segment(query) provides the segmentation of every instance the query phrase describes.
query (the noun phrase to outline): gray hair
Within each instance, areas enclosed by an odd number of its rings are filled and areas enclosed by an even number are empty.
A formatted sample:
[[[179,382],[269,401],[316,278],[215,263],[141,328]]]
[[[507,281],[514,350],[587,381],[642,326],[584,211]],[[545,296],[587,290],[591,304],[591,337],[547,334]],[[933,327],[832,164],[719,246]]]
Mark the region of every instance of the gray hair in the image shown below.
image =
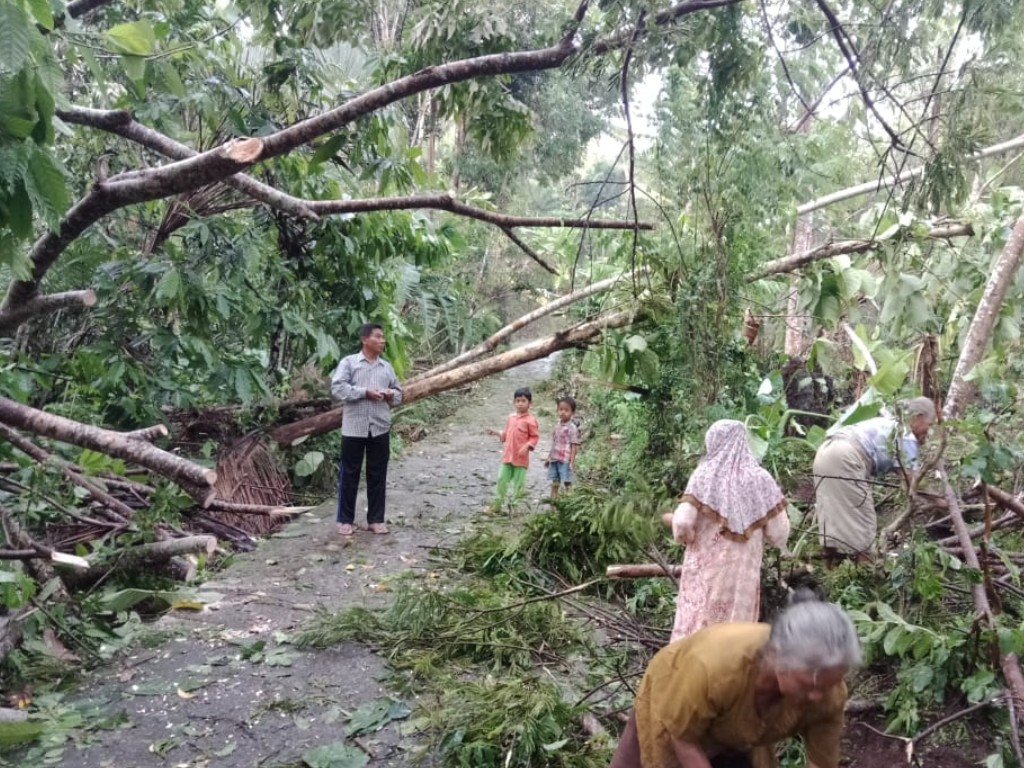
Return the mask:
[[[769,639],[764,650],[767,658],[774,667],[789,670],[812,670],[844,667],[853,668],[860,665],[862,657],[860,643],[852,622],[843,610],[835,604],[808,598],[800,594],[801,590],[794,597],[794,602],[772,621]]]
[[[936,422],[936,409],[934,403],[930,398],[924,397],[916,397],[907,400],[902,403],[902,410],[908,419],[918,415],[923,416],[930,425]]]

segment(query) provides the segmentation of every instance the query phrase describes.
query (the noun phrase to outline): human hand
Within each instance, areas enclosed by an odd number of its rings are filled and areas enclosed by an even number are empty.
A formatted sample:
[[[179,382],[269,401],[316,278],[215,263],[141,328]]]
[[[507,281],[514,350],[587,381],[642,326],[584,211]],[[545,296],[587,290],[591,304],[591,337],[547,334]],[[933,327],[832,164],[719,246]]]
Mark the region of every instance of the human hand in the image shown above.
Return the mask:
[[[694,507],[686,501],[678,505],[672,516],[672,526],[673,538],[680,544],[685,545],[692,544],[696,537],[696,511]]]
[[[549,458],[546,458],[543,462],[543,466],[546,468],[550,466],[551,462]]]
[[[492,428],[485,428],[485,433],[491,436],[500,437],[500,432]]]
[[[386,389],[381,391],[382,399],[390,403],[394,398],[395,392],[391,389]]]

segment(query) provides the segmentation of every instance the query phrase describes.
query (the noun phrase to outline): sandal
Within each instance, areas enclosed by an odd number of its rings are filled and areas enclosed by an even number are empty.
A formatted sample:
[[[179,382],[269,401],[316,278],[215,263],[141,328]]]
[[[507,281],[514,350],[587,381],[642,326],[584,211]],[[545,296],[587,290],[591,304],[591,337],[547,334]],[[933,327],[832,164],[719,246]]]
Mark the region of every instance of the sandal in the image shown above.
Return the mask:
[[[389,529],[385,523],[372,523],[368,525],[368,529],[374,534],[379,535],[385,535],[390,533]]]
[[[351,524],[338,524],[338,534],[344,537],[349,537],[353,536],[355,532],[355,527]]]

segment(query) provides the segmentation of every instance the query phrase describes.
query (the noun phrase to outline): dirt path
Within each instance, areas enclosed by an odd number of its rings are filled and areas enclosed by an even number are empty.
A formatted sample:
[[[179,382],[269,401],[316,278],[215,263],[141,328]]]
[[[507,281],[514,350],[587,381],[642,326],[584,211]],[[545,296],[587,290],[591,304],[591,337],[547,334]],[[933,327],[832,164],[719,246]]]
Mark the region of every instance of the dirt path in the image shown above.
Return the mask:
[[[333,498],[301,518],[204,584],[201,590],[220,593],[224,599],[203,613],[176,612],[161,619],[154,628],[167,638],[162,644],[121,657],[114,666],[98,670],[79,695],[112,715],[123,715],[123,724],[115,730],[97,730],[65,749],[64,764],[93,768],[121,766],[232,767],[296,765],[304,751],[344,739],[347,715],[386,696],[384,662],[364,647],[354,643],[323,651],[299,651],[280,641],[320,606],[334,610],[355,605],[384,606],[399,574],[430,578],[426,547],[462,537],[482,518],[494,484],[501,452],[497,441],[482,434],[485,427],[500,428],[512,407],[512,392],[517,386],[537,384],[547,377],[549,362],[540,360],[482,384],[469,405],[394,462],[389,472],[388,517],[392,536],[374,536],[362,530],[348,543],[336,537]],[[406,766],[411,743],[395,723],[359,739],[360,747],[372,756],[369,766]],[[543,467],[536,460],[528,473],[529,499],[541,499],[547,488]],[[535,397],[545,449],[554,408]],[[361,494],[356,523],[365,524],[365,499]]]

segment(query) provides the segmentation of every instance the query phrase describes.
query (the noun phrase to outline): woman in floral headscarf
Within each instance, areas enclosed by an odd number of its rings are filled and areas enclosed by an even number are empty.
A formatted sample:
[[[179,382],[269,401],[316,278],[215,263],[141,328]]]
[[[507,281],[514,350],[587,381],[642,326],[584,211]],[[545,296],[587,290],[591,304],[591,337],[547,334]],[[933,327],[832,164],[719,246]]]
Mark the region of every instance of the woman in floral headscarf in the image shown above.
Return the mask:
[[[769,473],[761,467],[749,447],[744,423],[732,420],[720,420],[711,425],[705,436],[706,453],[690,478],[681,501],[672,516],[673,538],[687,547],[680,576],[676,615],[671,640],[676,641],[712,624],[740,621],[758,621],[760,599],[760,570],[765,539],[774,546],[784,550],[790,531],[784,494]]]

